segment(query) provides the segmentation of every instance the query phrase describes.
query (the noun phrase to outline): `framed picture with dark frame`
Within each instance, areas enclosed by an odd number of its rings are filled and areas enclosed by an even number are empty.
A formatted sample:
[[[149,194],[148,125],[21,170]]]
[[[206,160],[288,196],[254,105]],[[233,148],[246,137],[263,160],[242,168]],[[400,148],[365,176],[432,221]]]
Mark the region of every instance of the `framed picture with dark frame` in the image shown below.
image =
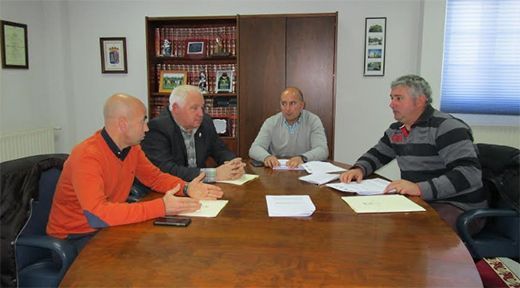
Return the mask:
[[[384,76],[385,66],[386,29],[386,17],[379,17],[375,18],[365,18],[365,42],[364,65],[364,76]]]
[[[28,56],[28,44],[27,25],[18,23],[0,20],[1,32],[1,46],[2,68],[29,69]]]
[[[202,41],[189,41],[187,45],[187,52],[186,50],[187,55],[192,56],[200,56],[204,55],[204,42]]]
[[[102,73],[127,73],[127,62],[126,41],[126,37],[101,37],[100,41],[101,61]]]
[[[187,82],[187,72],[183,71],[164,70],[160,72],[159,92],[170,92],[177,87],[181,85],[185,85]]]

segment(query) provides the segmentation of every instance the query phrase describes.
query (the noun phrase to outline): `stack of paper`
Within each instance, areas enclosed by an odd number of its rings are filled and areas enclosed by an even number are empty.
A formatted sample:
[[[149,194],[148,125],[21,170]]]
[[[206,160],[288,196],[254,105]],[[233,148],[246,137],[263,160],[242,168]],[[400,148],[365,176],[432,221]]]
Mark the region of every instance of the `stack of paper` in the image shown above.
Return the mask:
[[[216,182],[220,183],[224,183],[238,185],[242,185],[247,182],[257,178],[259,177],[258,175],[250,174],[244,174],[241,178],[234,180],[221,180]]]
[[[326,186],[339,190],[343,192],[354,192],[360,195],[372,195],[383,194],[385,189],[390,182],[383,179],[378,178],[372,179],[364,180],[359,183],[355,182],[348,183],[335,183],[327,184]]]
[[[372,213],[395,212],[404,212],[425,211],[425,209],[402,195],[397,195],[383,195],[367,196],[363,197],[359,196],[341,197],[356,213]]]
[[[266,195],[266,199],[268,211],[268,215],[271,217],[303,217],[312,215],[316,208],[308,195]]]
[[[337,174],[317,173],[313,173],[315,174],[311,174],[304,176],[299,177],[300,180],[308,182],[314,184],[321,185],[337,179],[339,178],[339,175]]]
[[[304,169],[301,165],[297,167],[293,168],[289,167],[286,165],[289,160],[287,159],[278,159],[278,160],[281,166],[273,167],[274,170],[304,170]]]
[[[196,217],[216,217],[228,202],[228,200],[200,200],[201,206],[201,208],[195,212],[185,213],[177,214],[181,216]]]
[[[307,172],[312,174],[315,173],[327,173],[342,172],[347,170],[333,164],[329,162],[317,161],[309,161],[309,162],[302,164],[302,166]]]

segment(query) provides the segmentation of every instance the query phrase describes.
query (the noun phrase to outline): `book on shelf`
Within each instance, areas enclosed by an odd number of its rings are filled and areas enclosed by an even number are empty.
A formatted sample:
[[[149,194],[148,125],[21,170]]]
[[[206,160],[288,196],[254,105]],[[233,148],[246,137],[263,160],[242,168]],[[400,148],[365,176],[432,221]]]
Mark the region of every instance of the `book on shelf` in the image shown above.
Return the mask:
[[[155,54],[159,57],[187,57],[187,52],[188,42],[196,40],[204,43],[203,57],[222,56],[236,56],[236,37],[237,31],[235,25],[220,25],[218,26],[192,27],[168,27],[156,28],[154,35],[155,39]]]

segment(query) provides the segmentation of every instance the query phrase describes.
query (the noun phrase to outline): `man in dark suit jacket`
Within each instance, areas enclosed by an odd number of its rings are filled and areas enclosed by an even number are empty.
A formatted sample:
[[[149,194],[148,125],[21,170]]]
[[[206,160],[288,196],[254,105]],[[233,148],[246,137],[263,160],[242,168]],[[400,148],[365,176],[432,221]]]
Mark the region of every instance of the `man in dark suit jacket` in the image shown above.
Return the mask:
[[[244,173],[244,162],[228,149],[219,137],[210,116],[204,113],[204,99],[198,87],[189,85],[181,85],[174,89],[170,96],[169,108],[148,123],[149,129],[141,145],[149,160],[163,171],[179,177],[189,182],[203,171],[206,175],[205,182],[213,182],[219,180],[230,180],[240,178]],[[206,168],[205,163],[208,157],[212,157],[220,166],[216,168]]]

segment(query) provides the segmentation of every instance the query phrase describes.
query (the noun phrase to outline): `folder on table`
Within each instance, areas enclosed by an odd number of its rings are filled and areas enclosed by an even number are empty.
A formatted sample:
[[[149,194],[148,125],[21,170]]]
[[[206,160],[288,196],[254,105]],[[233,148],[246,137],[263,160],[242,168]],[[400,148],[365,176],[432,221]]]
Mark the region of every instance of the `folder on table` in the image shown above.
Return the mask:
[[[177,215],[183,216],[192,217],[216,217],[228,202],[228,200],[200,200],[201,206],[202,207],[198,210],[193,212],[185,213],[181,213]]]
[[[398,212],[407,212],[426,211],[424,208],[402,195],[397,195],[393,194],[391,195],[385,195],[363,196],[352,196],[340,197],[357,213],[375,213]]]
[[[241,178],[233,180],[220,180],[216,182],[220,183],[224,183],[236,185],[242,185],[249,181],[250,181],[259,177],[258,175],[252,174],[244,174]]]

